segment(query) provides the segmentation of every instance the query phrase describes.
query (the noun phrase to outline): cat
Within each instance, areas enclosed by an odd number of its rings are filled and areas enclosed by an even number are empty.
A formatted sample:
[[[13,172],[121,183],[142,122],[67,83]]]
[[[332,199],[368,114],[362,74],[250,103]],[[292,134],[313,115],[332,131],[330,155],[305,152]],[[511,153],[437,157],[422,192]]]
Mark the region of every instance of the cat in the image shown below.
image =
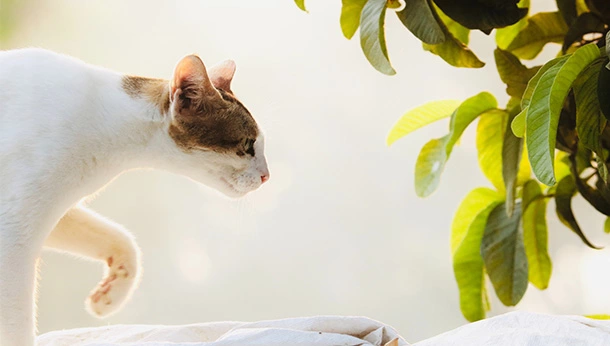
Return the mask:
[[[132,294],[140,278],[140,251],[130,233],[122,226],[106,219],[82,205],[83,198],[94,194],[122,172],[137,168],[157,168],[186,176],[232,197],[240,197],[258,188],[269,179],[262,132],[251,114],[230,90],[236,64],[229,59],[208,69],[197,55],[187,55],[176,64],[171,80],[156,79],[125,75],[90,65],[73,58],[37,48],[0,51],[0,346],[31,346],[35,344],[35,294],[37,261],[44,247],[106,262],[105,277],[92,291],[86,301],[87,308],[94,316],[105,317],[119,310]]]

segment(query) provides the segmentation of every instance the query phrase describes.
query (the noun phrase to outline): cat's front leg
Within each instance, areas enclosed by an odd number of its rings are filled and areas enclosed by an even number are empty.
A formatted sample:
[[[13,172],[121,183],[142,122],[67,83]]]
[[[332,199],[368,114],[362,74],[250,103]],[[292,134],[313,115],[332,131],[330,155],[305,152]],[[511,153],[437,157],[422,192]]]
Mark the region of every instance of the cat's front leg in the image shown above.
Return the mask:
[[[62,218],[46,240],[45,247],[86,257],[105,262],[106,268],[104,277],[92,291],[86,302],[88,310],[97,317],[105,317],[119,310],[130,297],[139,282],[141,272],[140,267],[140,252],[132,236],[125,228],[82,206],[77,206],[72,209]]]
[[[30,231],[27,227],[11,228],[0,226],[0,346],[33,346],[35,342],[35,302],[36,268],[41,245],[42,241],[38,241],[36,232]]]

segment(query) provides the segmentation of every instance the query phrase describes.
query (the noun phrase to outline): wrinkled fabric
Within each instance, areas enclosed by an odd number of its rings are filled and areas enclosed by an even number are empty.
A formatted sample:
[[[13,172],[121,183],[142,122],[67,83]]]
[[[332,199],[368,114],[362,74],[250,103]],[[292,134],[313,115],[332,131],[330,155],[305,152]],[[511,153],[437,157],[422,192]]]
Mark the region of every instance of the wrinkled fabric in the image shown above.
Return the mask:
[[[610,345],[610,320],[595,320],[580,316],[557,316],[524,312],[512,312],[506,314],[469,324],[431,338],[415,343],[414,346],[528,346],[603,346]]]
[[[51,332],[38,337],[39,346],[168,346],[172,345],[197,346],[343,346],[410,346],[393,328],[365,317],[328,317],[298,318],[250,323],[238,322],[219,322],[174,326],[126,325],[79,329]],[[579,316],[558,316],[520,312],[513,312],[485,320],[465,325],[456,329],[416,343],[412,346],[596,346],[610,345],[610,321],[595,320]]]
[[[322,317],[297,318],[249,323],[239,322],[217,322],[177,326],[125,325],[57,331],[44,334],[38,337],[38,346],[168,346],[172,345],[205,346],[242,346],[246,345],[275,346],[299,345],[308,346],[410,346],[394,329],[379,322],[363,317],[343,317],[326,316]]]

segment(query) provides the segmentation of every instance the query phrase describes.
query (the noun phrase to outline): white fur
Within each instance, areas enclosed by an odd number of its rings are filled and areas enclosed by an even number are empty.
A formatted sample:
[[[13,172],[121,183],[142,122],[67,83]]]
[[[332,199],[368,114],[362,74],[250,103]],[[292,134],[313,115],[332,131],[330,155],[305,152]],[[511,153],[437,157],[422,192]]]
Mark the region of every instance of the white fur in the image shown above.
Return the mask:
[[[158,168],[185,175],[234,197],[241,196],[261,186],[261,176],[268,173],[263,151],[262,134],[255,143],[255,156],[242,158],[225,154],[197,151],[187,153],[179,149],[166,131],[173,116],[161,115],[157,106],[143,99],[131,98],[121,87],[121,74],[88,65],[78,60],[40,49],[24,49],[0,52],[0,346],[32,346],[35,342],[35,290],[36,262],[44,246],[106,262],[108,266],[104,278],[87,299],[88,308],[94,315],[105,316],[118,310],[134,290],[140,277],[139,251],[131,235],[122,227],[77,204],[85,197],[93,194],[118,175],[126,170],[144,167]]]

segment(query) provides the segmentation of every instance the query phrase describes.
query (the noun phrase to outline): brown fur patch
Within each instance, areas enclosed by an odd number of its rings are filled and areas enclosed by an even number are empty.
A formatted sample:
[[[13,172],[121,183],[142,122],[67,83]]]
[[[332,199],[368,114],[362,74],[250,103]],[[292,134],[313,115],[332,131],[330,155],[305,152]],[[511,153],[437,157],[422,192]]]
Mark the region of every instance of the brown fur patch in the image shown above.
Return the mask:
[[[157,106],[161,114],[167,114],[169,111],[170,100],[169,99],[169,81],[161,79],[148,78],[144,77],[127,75],[122,77],[122,88],[127,94],[133,98],[142,98]]]
[[[193,102],[181,99],[175,102],[186,102],[183,107],[178,107],[179,111],[169,129],[169,134],[182,149],[186,151],[197,150],[212,150],[218,152],[235,154],[243,156],[247,150],[246,145],[248,140],[255,140],[258,135],[258,127],[254,119],[246,108],[231,94],[219,89],[221,96],[205,100],[205,102]]]

